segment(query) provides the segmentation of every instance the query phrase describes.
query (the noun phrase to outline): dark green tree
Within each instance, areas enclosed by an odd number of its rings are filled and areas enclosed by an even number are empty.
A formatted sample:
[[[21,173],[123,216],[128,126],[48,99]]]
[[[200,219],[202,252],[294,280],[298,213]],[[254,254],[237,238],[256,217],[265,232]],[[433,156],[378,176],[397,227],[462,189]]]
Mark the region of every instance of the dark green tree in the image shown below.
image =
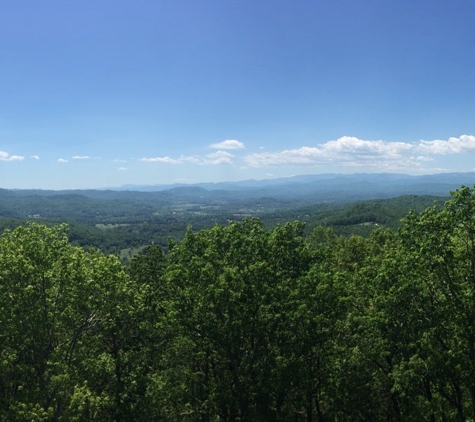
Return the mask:
[[[303,226],[299,223],[285,225],[269,232],[264,229],[261,222],[255,219],[193,233],[190,228],[182,242],[171,247],[168,264],[164,277],[169,296],[163,302],[167,308],[168,322],[174,321],[176,337],[169,344],[168,351],[170,362],[166,371],[156,375],[159,379],[155,393],[158,401],[172,401],[175,414],[171,419],[208,420],[263,420],[282,419],[297,412],[291,401],[296,395],[296,379],[292,360],[299,295],[295,293],[301,279],[310,269],[312,257],[302,238]],[[174,402],[168,394],[171,390],[176,393]]]
[[[126,414],[129,389],[122,361],[127,361],[126,351],[117,347],[116,339],[126,331],[124,323],[130,319],[134,305],[131,294],[134,290],[120,262],[114,256],[105,256],[97,252],[87,252],[68,244],[65,226],[49,228],[34,223],[11,231],[5,231],[0,238],[0,323],[2,327],[0,335],[0,420],[82,420],[86,419],[119,420],[121,412]]]

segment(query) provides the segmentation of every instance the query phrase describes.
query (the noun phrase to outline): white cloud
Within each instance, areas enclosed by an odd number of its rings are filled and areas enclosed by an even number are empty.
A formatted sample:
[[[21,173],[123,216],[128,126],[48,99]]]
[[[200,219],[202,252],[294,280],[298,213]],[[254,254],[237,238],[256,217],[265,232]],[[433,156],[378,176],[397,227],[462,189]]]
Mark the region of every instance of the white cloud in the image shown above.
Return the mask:
[[[170,164],[181,164],[186,162],[191,163],[199,163],[200,161],[201,160],[197,157],[193,156],[180,156],[179,158],[175,159],[168,156],[163,156],[165,157],[144,157],[139,160],[139,161],[152,163],[156,162]]]
[[[201,165],[209,165],[228,164],[232,164],[231,160],[234,155],[226,151],[217,151],[217,152],[209,154],[203,157],[197,156],[181,156],[178,158],[172,158],[168,156],[156,157],[142,157],[139,161],[151,163],[162,163],[176,165],[178,164],[189,163]]]
[[[178,161],[167,156],[163,157],[150,157],[148,158],[144,157],[140,159],[140,161],[145,162],[152,162],[150,163],[156,162],[172,164],[176,164],[179,162]]]
[[[113,162],[122,163],[126,163],[127,161],[128,160],[120,159],[114,159]]]
[[[233,150],[238,149],[244,149],[245,145],[241,142],[237,140],[227,140],[209,145],[210,148],[217,149]]]
[[[327,165],[344,163],[348,166],[372,168],[385,171],[404,170],[421,168],[422,163],[433,161],[433,155],[442,155],[475,152],[475,136],[463,135],[457,139],[453,137],[446,140],[422,141],[418,143],[400,142],[377,140],[364,140],[354,137],[344,136],[336,140],[332,140],[314,147],[305,146],[294,149],[271,152],[263,152],[250,154],[245,157],[246,164],[255,167],[259,167],[279,165]]]
[[[32,155],[31,158],[37,160],[39,160],[41,158],[37,155]]]
[[[221,164],[232,164],[231,158],[235,156],[234,155],[229,153],[230,152],[222,151],[217,151],[216,153],[208,154],[204,160],[203,161],[204,164],[218,165]]]
[[[72,159],[81,160],[87,160],[92,158],[89,156],[83,156],[75,155],[77,156],[73,156]]]
[[[422,140],[419,144],[419,148],[421,152],[425,152],[430,154],[443,155],[463,153],[475,152],[475,136],[471,135],[463,135],[459,137],[451,137],[447,140],[438,140],[426,141]]]
[[[373,141],[361,140],[355,137],[344,136],[336,140],[330,141],[322,145],[321,151],[325,156],[342,155],[351,154],[371,156],[378,155],[387,155],[395,157],[400,157],[405,154],[412,151],[414,147],[410,143],[385,141],[381,140]]]
[[[63,158],[59,158],[57,161],[60,163],[68,163],[68,160]]]
[[[125,167],[119,167],[118,170],[121,171],[125,171],[128,169]]]
[[[348,169],[368,171],[395,172],[436,171],[440,170],[436,163],[436,156],[441,155],[457,154],[475,152],[475,136],[469,135],[463,135],[457,138],[452,137],[447,140],[440,140],[412,142],[402,142],[379,140],[365,140],[349,136],[345,136],[313,146],[304,146],[297,148],[277,151],[259,150],[241,157],[232,154],[225,149],[232,149],[245,148],[241,142],[230,140],[211,145],[212,149],[219,146],[224,148],[212,153],[202,156],[182,156],[175,158],[168,156],[142,158],[140,161],[154,163],[176,164],[191,163],[202,165],[236,164],[241,169],[243,164],[254,168],[274,166],[304,166],[335,167],[343,165]]]
[[[0,151],[0,161],[20,161],[24,160],[24,157],[22,156],[14,155],[10,155],[9,153],[2,151]]]

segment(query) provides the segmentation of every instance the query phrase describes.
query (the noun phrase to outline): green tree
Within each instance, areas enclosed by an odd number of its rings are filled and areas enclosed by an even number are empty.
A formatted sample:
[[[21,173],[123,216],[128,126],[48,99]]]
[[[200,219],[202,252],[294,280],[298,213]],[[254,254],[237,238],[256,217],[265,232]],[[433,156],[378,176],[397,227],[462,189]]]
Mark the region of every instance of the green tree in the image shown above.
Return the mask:
[[[118,412],[124,411],[125,381],[119,368],[120,354],[114,347],[114,340],[124,316],[130,312],[130,281],[117,258],[83,250],[68,244],[65,226],[49,228],[36,224],[31,224],[11,231],[5,231],[0,238],[0,322],[2,329],[0,336],[0,382],[1,396],[0,411],[2,420],[69,420],[97,419],[120,420]],[[105,368],[102,372],[96,368]]]
[[[420,309],[420,317],[429,322],[429,326],[424,333],[419,343],[417,359],[430,375],[426,389],[433,397],[435,392],[441,404],[441,412],[459,420],[475,419],[475,189],[464,186],[452,193],[453,199],[446,202],[443,207],[432,207],[419,214],[410,214],[405,220],[401,235],[405,242],[407,253],[418,270],[417,281],[423,284],[427,304]]]
[[[296,413],[289,400],[296,395],[289,386],[296,384],[290,361],[290,351],[295,335],[292,308],[297,306],[297,296],[294,292],[301,278],[310,269],[311,257],[302,237],[303,224],[287,224],[268,233],[259,220],[253,219],[205,230],[195,233],[189,230],[182,242],[171,246],[164,278],[166,297],[162,297],[161,306],[166,308],[167,322],[173,321],[174,335],[167,348],[168,364],[156,377],[155,399],[171,410],[165,417],[171,420],[213,420],[218,417],[221,421],[282,419],[291,412]]]

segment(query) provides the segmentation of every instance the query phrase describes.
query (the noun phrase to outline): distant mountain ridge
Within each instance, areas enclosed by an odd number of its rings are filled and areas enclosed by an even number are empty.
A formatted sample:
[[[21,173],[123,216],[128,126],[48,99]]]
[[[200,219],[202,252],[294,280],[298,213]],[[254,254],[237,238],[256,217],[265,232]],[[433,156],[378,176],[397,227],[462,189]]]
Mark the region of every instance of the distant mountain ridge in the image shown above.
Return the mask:
[[[214,197],[219,196],[239,198],[255,198],[261,196],[267,197],[272,196],[279,197],[300,198],[310,195],[324,197],[328,195],[332,198],[341,194],[348,194],[352,197],[357,196],[362,199],[370,198],[387,197],[410,194],[448,195],[450,191],[456,189],[462,185],[473,185],[475,181],[475,171],[466,173],[442,173],[427,175],[413,175],[390,173],[321,174],[309,175],[303,175],[281,178],[256,180],[252,179],[235,182],[214,182],[187,184],[182,183],[153,185],[125,185],[120,187],[96,189],[60,190],[22,189],[0,189],[0,198],[4,197],[32,195],[47,196],[70,194],[75,194],[104,199],[119,199],[124,196],[138,198],[144,198],[149,194],[166,193],[172,198],[178,196]]]
[[[125,185],[113,188],[107,188],[107,190],[124,191],[124,190],[148,192],[155,191],[160,191],[181,188],[199,187],[209,191],[214,190],[236,190],[259,189],[280,186],[315,185],[324,184],[328,187],[333,187],[351,184],[357,182],[362,183],[366,182],[374,186],[387,186],[388,182],[395,186],[402,186],[431,185],[457,187],[463,184],[475,184],[475,172],[467,172],[465,173],[443,173],[424,175],[412,175],[393,173],[364,173],[344,174],[330,173],[310,175],[299,175],[282,178],[256,180],[252,179],[234,182],[215,182],[195,183],[189,184],[183,183],[148,185]]]
[[[402,174],[385,173],[333,174],[303,175],[285,178],[231,182],[140,186],[132,186],[103,190],[69,190],[59,191],[37,190],[12,190],[0,189],[0,217],[24,217],[30,215],[42,215],[56,217],[67,215],[78,219],[85,218],[93,212],[98,216],[103,214],[121,216],[126,214],[134,215],[138,213],[151,214],[161,209],[190,204],[200,207],[227,207],[234,212],[245,209],[257,209],[261,212],[294,208],[298,206],[323,203],[342,203],[361,200],[387,199],[405,195],[428,195],[448,198],[450,192],[464,185],[472,186],[475,182],[475,172],[470,173],[445,173],[430,175],[414,176]]]

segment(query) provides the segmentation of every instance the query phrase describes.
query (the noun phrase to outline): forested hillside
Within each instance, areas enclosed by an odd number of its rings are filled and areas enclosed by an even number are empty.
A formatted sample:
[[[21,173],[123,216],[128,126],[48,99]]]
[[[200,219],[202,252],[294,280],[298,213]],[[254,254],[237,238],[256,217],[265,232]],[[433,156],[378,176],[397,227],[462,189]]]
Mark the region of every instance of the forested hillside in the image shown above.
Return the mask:
[[[474,180],[475,173],[453,173],[422,176],[413,176],[394,174],[361,174],[345,175],[331,174],[298,176],[287,178],[229,183],[143,187],[144,191],[132,190],[74,190],[58,191],[36,190],[10,190],[0,189],[0,232],[5,228],[12,229],[31,220],[50,226],[67,223],[69,240],[73,245],[98,249],[105,253],[117,254],[125,264],[135,255],[149,245],[158,245],[167,250],[169,238],[180,241],[185,235],[188,226],[192,226],[195,231],[249,218],[258,217],[268,230],[288,221],[300,220],[306,223],[305,235],[319,225],[333,228],[335,233],[345,235],[357,234],[368,237],[374,228],[390,228],[395,231],[400,225],[400,220],[411,209],[420,210],[447,199],[450,190]]]
[[[159,245],[166,250],[169,239],[182,240],[188,227],[192,226],[195,231],[212,227],[216,224],[224,225],[231,221],[241,221],[247,218],[258,217],[268,230],[289,221],[299,220],[306,223],[306,234],[319,225],[333,228],[337,234],[349,235],[356,234],[367,236],[377,227],[396,229],[400,226],[400,220],[412,209],[421,210],[438,202],[444,202],[444,197],[411,195],[392,198],[347,202],[314,202],[310,204],[283,201],[273,198],[261,198],[243,202],[239,200],[225,200],[211,203],[206,199],[194,198],[195,203],[185,196],[174,196],[166,192],[164,196],[155,196],[156,192],[145,198],[138,192],[124,192],[126,193],[89,191],[89,196],[56,192],[31,195],[22,191],[15,195],[7,190],[0,204],[0,232],[5,228],[12,228],[34,221],[49,226],[67,223],[69,240],[73,245],[98,249],[105,253],[118,254],[123,262],[128,262],[137,253],[150,245]]]
[[[256,217],[196,231],[189,228],[182,240],[171,242],[165,254],[160,246],[149,247],[125,268],[117,256],[73,246],[68,240],[66,226],[49,227],[35,223],[2,232],[0,242],[0,421],[397,421],[475,421],[475,188],[462,187],[443,205],[408,213],[398,231],[376,227],[369,237],[339,236],[333,229],[319,226],[306,233],[303,222],[285,223],[269,229]],[[364,206],[358,206],[345,217],[350,219],[366,212]]]

